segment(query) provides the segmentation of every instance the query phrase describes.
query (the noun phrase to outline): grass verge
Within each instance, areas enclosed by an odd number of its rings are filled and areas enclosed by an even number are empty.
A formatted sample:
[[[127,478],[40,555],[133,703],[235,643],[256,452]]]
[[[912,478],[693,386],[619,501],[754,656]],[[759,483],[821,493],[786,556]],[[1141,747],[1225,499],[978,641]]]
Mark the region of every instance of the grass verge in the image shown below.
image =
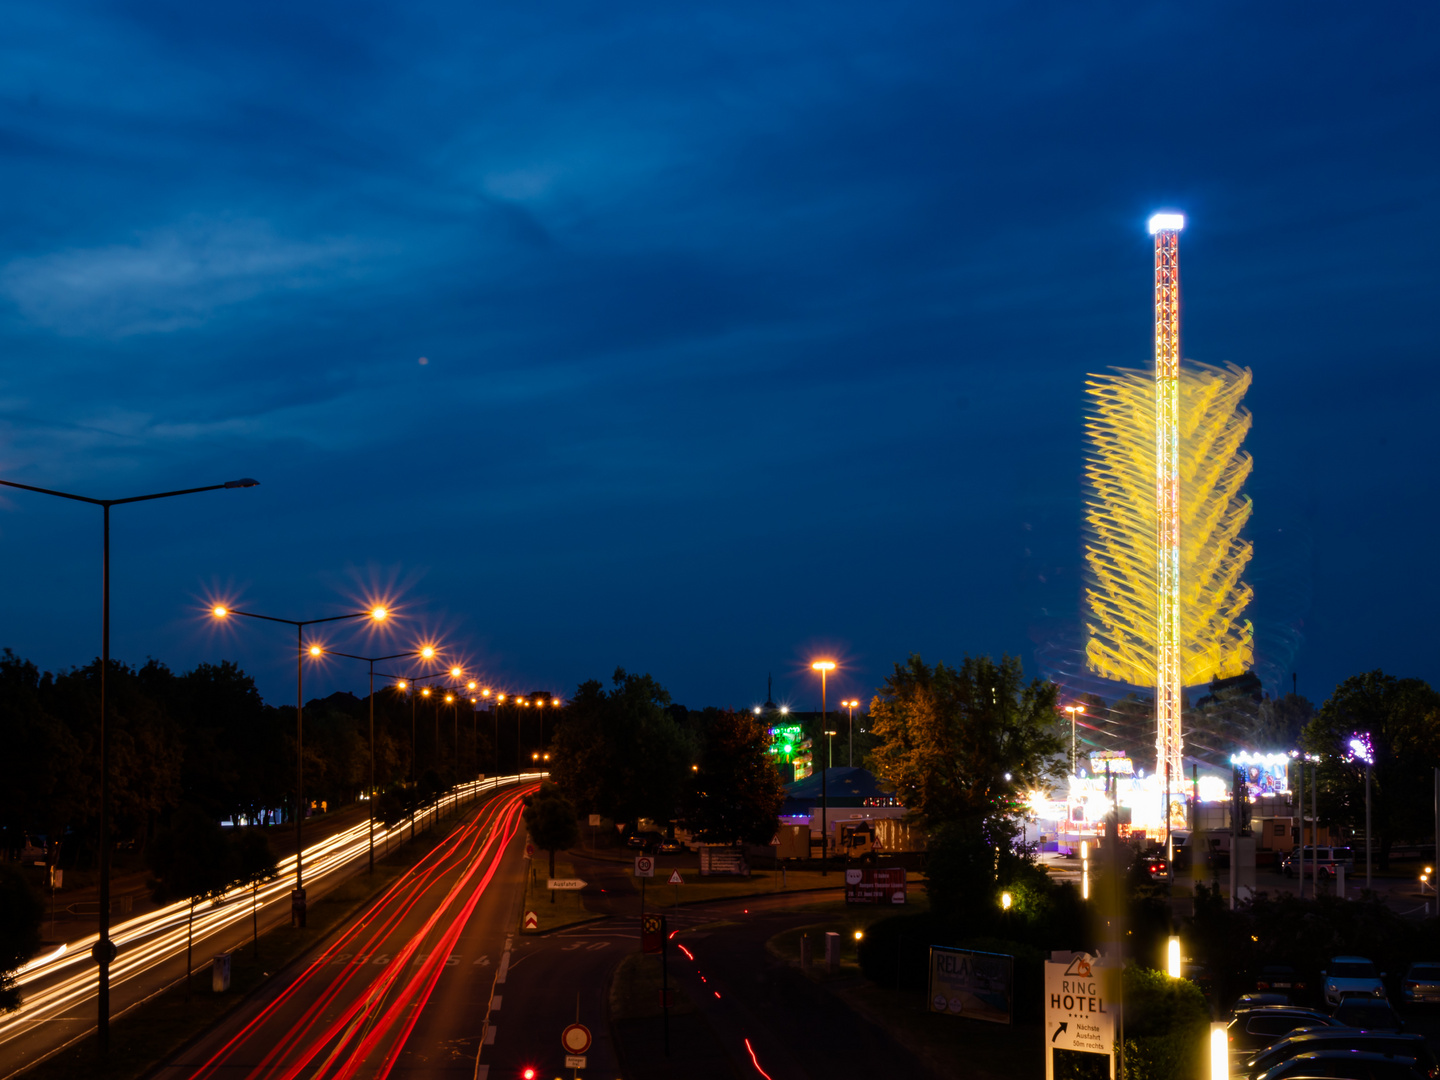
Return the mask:
[[[632,953],[615,970],[610,989],[610,1007],[612,1020],[658,1017],[662,1014],[660,998],[662,987],[661,956]],[[694,1004],[677,986],[672,974],[669,983],[672,999],[670,1012],[672,1016],[696,1012]]]
[[[88,1080],[138,1080],[175,1055],[184,1045],[217,1023],[280,970],[315,947],[379,893],[391,885],[446,834],[440,829],[429,833],[417,833],[416,840],[377,862],[374,876],[362,872],[344,882],[309,906],[305,931],[284,924],[260,935],[258,961],[253,940],[231,955],[231,990],[221,993],[212,992],[208,951],[197,950],[196,963],[206,960],[191,977],[189,1001],[182,981],[115,1019],[110,1024],[110,1054],[100,1061],[94,1038],[85,1038],[24,1073],[26,1080],[69,1080],[82,1075]]]
[[[601,917],[586,909],[580,891],[565,890],[552,892],[544,887],[549,877],[548,853],[541,852],[532,862],[528,873],[521,918],[522,933],[544,933]],[[572,878],[576,876],[572,863],[557,856],[555,863],[555,878]],[[535,911],[539,924],[536,931],[524,931],[524,912]]]

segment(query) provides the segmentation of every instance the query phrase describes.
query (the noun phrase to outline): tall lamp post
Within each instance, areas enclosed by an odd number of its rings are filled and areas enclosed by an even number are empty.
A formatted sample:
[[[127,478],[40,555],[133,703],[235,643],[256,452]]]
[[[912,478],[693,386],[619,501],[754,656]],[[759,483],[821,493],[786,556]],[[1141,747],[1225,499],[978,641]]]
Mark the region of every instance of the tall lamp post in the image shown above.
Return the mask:
[[[828,767],[822,770],[822,851],[821,868],[822,876],[828,876],[828,774]],[[826,681],[828,673],[836,669],[835,662],[828,660],[817,660],[811,664],[812,670],[820,672],[822,680],[822,730],[824,730],[827,715],[826,702]]]
[[[1077,761],[1076,720],[1077,714],[1084,714],[1085,711],[1084,706],[1065,706],[1063,710],[1070,714],[1072,730],[1072,763],[1071,776],[1073,777],[1077,775],[1076,769]]]
[[[312,620],[294,620],[243,611],[216,605],[211,611],[215,618],[224,619],[232,615],[295,626],[297,635],[297,704],[296,749],[297,753],[296,800],[296,901],[303,911],[304,898],[302,868],[303,844],[303,826],[305,815],[305,806],[303,788],[303,664],[306,651],[303,642],[303,630],[307,626],[367,617],[377,622],[383,622],[389,613],[379,605],[366,612],[357,612]],[[309,651],[318,658],[323,652],[317,644]]]
[[[841,705],[847,709],[849,713],[848,749],[847,754],[847,766],[853,768],[853,723],[854,709],[860,706],[858,699],[842,700]]]
[[[337,652],[328,653],[330,655],[359,660],[368,664],[369,668],[369,833],[368,841],[369,855],[369,872],[374,874],[373,837],[375,788],[374,723],[374,689],[375,663],[393,659],[428,654],[433,655],[433,647],[426,646],[415,651],[375,658]]]
[[[106,722],[106,683],[109,661],[110,595],[110,511],[113,506],[179,496],[214,490],[258,487],[258,481],[248,478],[213,485],[109,500],[104,500],[0,479],[0,485],[99,506],[103,510],[102,553],[102,652],[100,672],[99,732],[100,756],[99,829],[99,914],[98,941],[91,950],[99,968],[98,995],[98,1046],[102,1056],[108,1053],[109,1033],[109,968],[116,951],[109,935],[109,886],[110,848],[108,826],[109,766],[109,731]]]
[[[1365,766],[1365,817],[1366,839],[1366,880],[1365,887],[1367,891],[1371,889],[1371,864],[1372,858],[1371,823],[1371,772],[1374,755],[1369,735],[1356,734],[1349,742],[1352,757],[1363,761]]]

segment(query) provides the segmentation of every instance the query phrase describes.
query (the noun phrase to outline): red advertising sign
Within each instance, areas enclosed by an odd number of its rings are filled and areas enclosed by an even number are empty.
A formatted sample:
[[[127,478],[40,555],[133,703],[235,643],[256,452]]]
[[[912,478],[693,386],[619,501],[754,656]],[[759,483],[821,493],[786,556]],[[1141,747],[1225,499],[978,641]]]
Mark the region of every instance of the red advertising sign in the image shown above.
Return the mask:
[[[887,868],[846,868],[845,873],[845,897],[847,903],[872,904],[892,903],[902,905],[906,903],[907,887],[906,869],[902,867]]]

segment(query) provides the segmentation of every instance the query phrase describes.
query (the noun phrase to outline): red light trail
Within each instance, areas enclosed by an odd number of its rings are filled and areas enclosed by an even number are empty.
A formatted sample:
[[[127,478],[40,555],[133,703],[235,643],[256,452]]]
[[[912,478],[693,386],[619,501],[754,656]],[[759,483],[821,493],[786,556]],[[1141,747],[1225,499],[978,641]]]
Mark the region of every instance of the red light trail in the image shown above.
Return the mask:
[[[379,897],[367,912],[313,960],[297,978],[192,1074],[199,1080],[223,1070],[228,1074],[293,1080],[302,1074],[348,1080],[363,1069],[366,1075],[384,1079],[393,1070],[470,917],[497,872],[506,848],[519,829],[520,798],[535,788],[531,786],[491,801],[474,820],[456,829]],[[418,928],[406,922],[423,902],[434,906]],[[314,998],[297,1018],[294,1013],[311,994]],[[265,1048],[258,1061],[244,1051]]]

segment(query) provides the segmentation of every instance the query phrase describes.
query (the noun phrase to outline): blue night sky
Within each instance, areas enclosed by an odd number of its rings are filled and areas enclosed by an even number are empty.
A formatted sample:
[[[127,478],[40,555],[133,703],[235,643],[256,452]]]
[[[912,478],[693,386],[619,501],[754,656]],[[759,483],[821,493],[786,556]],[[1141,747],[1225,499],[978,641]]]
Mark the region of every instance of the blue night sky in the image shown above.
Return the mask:
[[[293,698],[292,638],[255,621],[220,632],[203,617],[210,599],[298,619],[344,612],[374,590],[400,597],[392,635],[327,634],[335,647],[391,653],[434,633],[497,686],[565,692],[618,666],[652,673],[687,706],[752,704],[774,671],[777,698],[814,708],[811,656],[837,654],[836,691],[868,696],[896,660],[1016,652],[1032,674],[1073,671],[1080,642],[1083,379],[1109,366],[1152,363],[1150,211],[1183,209],[1184,355],[1251,367],[1257,661],[1267,686],[1323,699],[1339,679],[1370,668],[1440,680],[1432,622],[1440,595],[1430,564],[1437,531],[1435,306],[1440,108],[1436,7],[1422,4],[624,4],[174,3],[9,3],[0,17],[0,351],[0,468],[7,479],[109,498],[255,476],[263,486],[115,510],[113,655],[129,662],[237,659],[274,703]],[[0,500],[0,643],[50,669],[87,662],[99,649],[99,510],[15,491]],[[363,688],[363,667],[331,665],[307,678],[307,693]]]

